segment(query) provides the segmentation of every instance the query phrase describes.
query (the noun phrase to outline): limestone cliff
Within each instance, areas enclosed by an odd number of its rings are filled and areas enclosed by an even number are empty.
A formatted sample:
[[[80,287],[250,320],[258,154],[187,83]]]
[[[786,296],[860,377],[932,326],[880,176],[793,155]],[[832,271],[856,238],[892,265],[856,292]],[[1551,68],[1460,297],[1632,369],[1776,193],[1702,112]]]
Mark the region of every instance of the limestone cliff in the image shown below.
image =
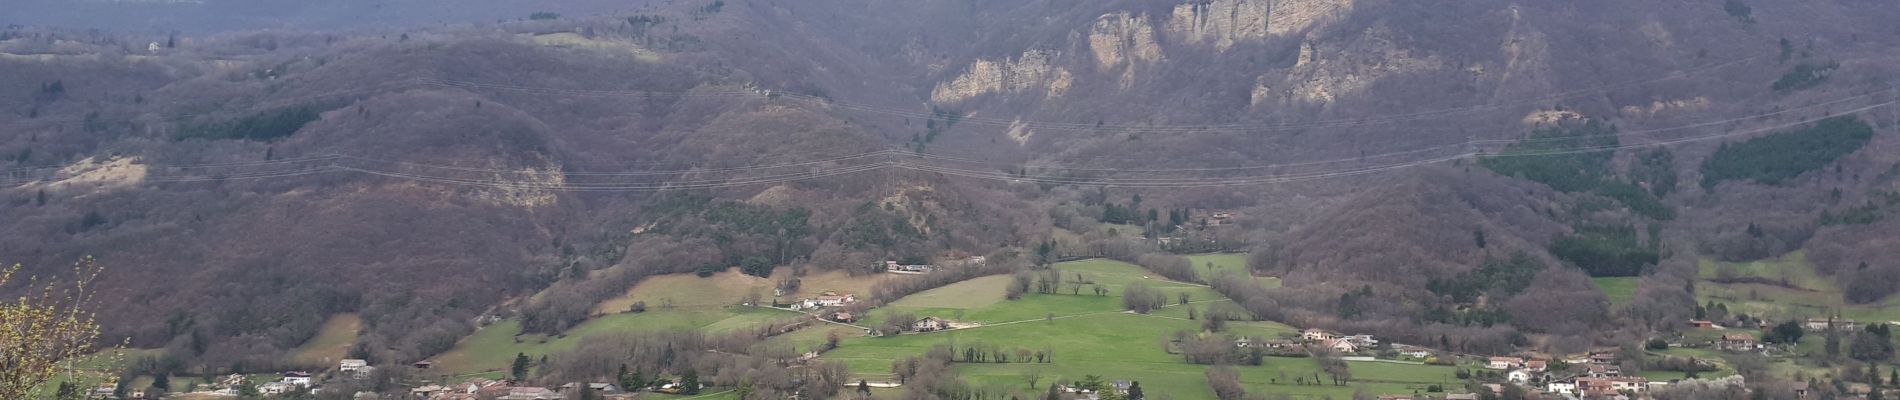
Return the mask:
[[[1132,63],[1159,61],[1163,59],[1162,49],[1157,41],[1154,26],[1149,21],[1146,15],[1132,15],[1127,12],[1101,15],[1091,28],[1088,38],[1089,47],[1094,55],[1099,68],[1105,71],[1120,65],[1125,61]]]
[[[1212,43],[1217,50],[1225,50],[1239,43],[1264,40],[1270,37],[1281,37],[1294,35],[1332,23],[1349,14],[1353,7],[1353,0],[1214,0],[1210,1],[1192,1],[1174,6],[1167,25],[1167,32],[1177,40],[1189,43]]]
[[[1043,50],[1031,50],[1014,59],[992,60],[983,59],[973,62],[964,72],[948,82],[939,83],[932,92],[931,101],[942,104],[955,103],[978,96],[995,93],[1015,93],[1031,90],[1043,90],[1050,97],[1060,96],[1068,90],[1073,80],[1071,72],[1055,64],[1059,53]]]
[[[1253,101],[1255,105],[1274,100],[1284,102],[1329,103],[1339,98],[1363,91],[1379,80],[1388,77],[1443,68],[1447,64],[1434,55],[1420,53],[1395,43],[1390,30],[1381,26],[1375,26],[1364,31],[1345,48],[1329,50],[1310,42],[1303,44],[1298,62],[1286,75],[1285,89],[1277,93],[1263,91],[1269,77],[1262,77],[1255,90]]]

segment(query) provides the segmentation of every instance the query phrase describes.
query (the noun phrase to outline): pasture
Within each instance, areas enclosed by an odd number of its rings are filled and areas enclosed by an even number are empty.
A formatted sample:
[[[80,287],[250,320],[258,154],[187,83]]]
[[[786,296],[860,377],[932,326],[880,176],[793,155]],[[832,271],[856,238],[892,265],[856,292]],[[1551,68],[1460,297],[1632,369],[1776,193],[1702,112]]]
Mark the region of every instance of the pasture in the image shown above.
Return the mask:
[[[1591,281],[1610,301],[1612,307],[1625,304],[1634,297],[1639,277],[1592,277]]]
[[[354,313],[334,314],[324,322],[316,336],[292,351],[291,362],[300,365],[328,367],[340,360],[346,358],[350,348],[354,345],[362,324],[360,316]]]
[[[432,358],[447,374],[503,371],[518,353],[536,357],[573,349],[584,337],[627,332],[653,332],[673,330],[703,330],[711,334],[753,326],[780,319],[797,317],[802,314],[787,311],[764,308],[730,306],[721,308],[692,308],[666,309],[656,308],[644,313],[626,313],[598,316],[558,335],[522,334],[520,322],[514,319],[503,320],[483,328],[459,342],[451,350]]]
[[[1253,274],[1247,263],[1248,253],[1203,253],[1186,255],[1203,279],[1210,281],[1216,277],[1226,275],[1251,277],[1265,287],[1270,288],[1277,288],[1281,286],[1281,282],[1278,277],[1260,276]]]
[[[1084,280],[1113,288],[1107,296],[1096,296],[1086,287],[1077,295],[1064,286],[1055,294],[1028,293],[1019,300],[973,301],[969,304],[990,302],[986,307],[960,307],[968,304],[947,304],[941,299],[972,292],[972,287],[1009,283],[1006,276],[982,278],[1000,280],[977,284],[972,281],[923,292],[874,312],[873,318],[900,311],[987,324],[973,328],[882,337],[846,337],[839,348],[825,354],[823,359],[844,361],[859,378],[888,380],[892,361],[918,355],[938,345],[986,345],[1012,350],[1051,351],[1050,363],[963,363],[956,366],[961,376],[975,386],[1028,389],[1028,376],[1039,375],[1039,386],[1095,374],[1106,380],[1138,380],[1151,396],[1163,394],[1170,398],[1211,398],[1213,394],[1204,377],[1206,366],[1186,363],[1182,356],[1168,353],[1166,343],[1178,332],[1201,333],[1201,321],[1186,319],[1185,306],[1173,303],[1179,293],[1189,293],[1192,307],[1202,310],[1212,307],[1231,306],[1231,302],[1202,286],[1166,280],[1135,265],[1107,260],[1083,260],[1056,264],[1067,282],[1080,272]],[[1377,362],[1349,362],[1354,380],[1348,386],[1316,385],[1311,382],[1319,371],[1315,359],[1299,357],[1268,357],[1263,365],[1236,367],[1251,393],[1282,394],[1305,398],[1351,398],[1356,389],[1370,393],[1411,394],[1433,384],[1455,386],[1454,367],[1408,365]],[[1170,295],[1171,306],[1146,315],[1122,311],[1121,288],[1142,281]],[[1237,321],[1220,334],[1275,338],[1296,333],[1296,328],[1275,322]],[[1244,261],[1244,255],[1215,262]]]
[[[1813,264],[1806,259],[1804,251],[1796,251],[1775,258],[1743,263],[1721,262],[1706,258],[1700,261],[1698,270],[1700,281],[1696,286],[1696,296],[1699,303],[1715,302],[1724,304],[1730,311],[1776,320],[1797,319],[1827,315],[1838,311],[1842,317],[1868,322],[1900,321],[1900,296],[1891,296],[1875,303],[1853,304],[1846,301],[1838,284],[1832,279],[1818,272]]]

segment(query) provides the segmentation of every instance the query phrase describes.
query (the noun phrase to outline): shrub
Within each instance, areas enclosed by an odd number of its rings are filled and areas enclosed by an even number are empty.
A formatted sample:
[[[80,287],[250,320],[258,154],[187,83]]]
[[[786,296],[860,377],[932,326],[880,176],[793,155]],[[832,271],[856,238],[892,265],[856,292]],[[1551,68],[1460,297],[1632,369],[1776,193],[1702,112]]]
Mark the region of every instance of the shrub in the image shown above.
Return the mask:
[[[1804,64],[1798,65],[1771,84],[1773,90],[1779,92],[1791,92],[1815,87],[1825,82],[1834,70],[1838,68],[1838,64],[1834,63],[1822,64]]]

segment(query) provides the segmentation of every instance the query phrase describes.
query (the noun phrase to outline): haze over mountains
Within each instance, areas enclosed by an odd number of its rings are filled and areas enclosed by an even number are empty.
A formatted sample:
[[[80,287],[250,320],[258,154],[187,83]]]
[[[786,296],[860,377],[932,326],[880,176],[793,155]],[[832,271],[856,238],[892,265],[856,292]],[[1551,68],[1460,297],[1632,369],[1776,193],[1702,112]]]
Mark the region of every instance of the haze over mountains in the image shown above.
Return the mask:
[[[1103,232],[1103,222],[1141,227],[1143,211],[1237,214],[1238,224],[1209,235],[1210,250],[1251,250],[1253,271],[1283,277],[1288,291],[1240,301],[1255,314],[1294,324],[1412,332],[1428,342],[1449,331],[1510,343],[1502,328],[1472,322],[1472,310],[1512,315],[1529,334],[1609,340],[1621,325],[1679,323],[1699,259],[1747,262],[1800,251],[1858,302],[1877,302],[1900,289],[1899,139],[1893,79],[1900,71],[1900,4],[1880,1],[1391,1],[1369,0],[1060,1],[920,0],[592,2],[333,2],[75,3],[30,0],[0,19],[0,120],[7,187],[0,190],[0,258],[48,272],[89,254],[109,266],[107,328],[138,346],[190,349],[192,363],[273,365],[335,312],[364,315],[366,351],[386,360],[420,360],[447,350],[485,314],[523,315],[534,328],[556,333],[585,317],[589,306],[644,276],[756,262],[821,270],[870,270],[879,260],[1022,251],[1053,240],[1060,256],[1131,256],[1155,241]],[[1643,276],[1635,302],[1613,306],[1589,282],[1591,276]],[[1471,270],[1539,264],[1516,283],[1478,282]]]

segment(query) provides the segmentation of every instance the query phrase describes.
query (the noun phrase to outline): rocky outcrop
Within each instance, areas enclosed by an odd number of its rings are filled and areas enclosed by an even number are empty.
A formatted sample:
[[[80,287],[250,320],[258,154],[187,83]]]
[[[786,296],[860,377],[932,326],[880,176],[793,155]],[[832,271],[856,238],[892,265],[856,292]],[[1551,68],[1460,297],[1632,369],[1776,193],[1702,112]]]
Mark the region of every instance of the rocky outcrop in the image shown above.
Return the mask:
[[[1330,103],[1341,97],[1365,90],[1378,80],[1388,77],[1443,68],[1445,63],[1435,56],[1417,53],[1395,43],[1389,30],[1383,27],[1374,27],[1365,31],[1342,49],[1324,49],[1310,42],[1302,45],[1299,62],[1287,73],[1286,89],[1279,93],[1261,93],[1265,78],[1256,87],[1253,101],[1256,105],[1274,99],[1284,101],[1314,103]]]
[[[942,104],[955,103],[986,94],[999,93],[1014,93],[1032,90],[1041,90],[1051,97],[1060,96],[1068,90],[1073,80],[1073,75],[1066,69],[1056,65],[1056,59],[1059,54],[1053,51],[1031,50],[1015,59],[991,60],[978,60],[970,65],[962,74],[949,81],[938,84],[931,94],[931,101]]]
[[[1011,122],[1007,132],[1007,136],[1019,145],[1026,145],[1029,139],[1034,135],[1034,131],[1027,126],[1020,118]]]
[[[1239,42],[1265,39],[1268,34],[1268,20],[1272,5],[1269,0],[1218,0],[1214,1],[1192,1],[1174,6],[1166,30],[1178,40],[1190,43],[1212,43],[1216,49],[1224,50]]]
[[[558,166],[550,165],[545,168],[525,168],[505,173],[496,172],[489,177],[498,184],[471,192],[473,198],[495,205],[529,208],[552,206],[558,204],[558,198],[554,189],[566,186],[565,175]]]
[[[1539,126],[1550,126],[1569,121],[1585,119],[1583,115],[1575,111],[1550,109],[1533,111],[1522,118],[1521,122],[1526,125]]]
[[[1106,14],[1099,17],[1091,28],[1088,38],[1089,47],[1094,55],[1098,66],[1105,71],[1120,65],[1125,61],[1132,63],[1160,61],[1163,57],[1161,48],[1157,41],[1154,26],[1149,21],[1146,15],[1133,15],[1127,12]]]
[[[20,187],[29,190],[64,192],[71,192],[77,195],[83,195],[87,193],[135,186],[145,181],[148,174],[147,165],[135,163],[132,158],[113,158],[101,161],[90,157],[57,170],[49,179],[36,182],[30,182]]]
[[[1353,10],[1353,0],[1283,0],[1274,3],[1267,22],[1267,34],[1277,36],[1291,35],[1336,22]]]
[[[1689,98],[1665,100],[1657,100],[1645,105],[1630,105],[1620,108],[1621,114],[1626,117],[1635,117],[1644,118],[1653,117],[1659,114],[1671,111],[1698,111],[1711,108],[1712,102],[1710,98],[1703,96]]]
[[[1221,0],[1185,2],[1174,7],[1166,28],[1172,38],[1189,43],[1211,43],[1218,50],[1224,50],[1242,42],[1261,41],[1271,37],[1288,36],[1301,33],[1339,20],[1353,9],[1353,0]]]

